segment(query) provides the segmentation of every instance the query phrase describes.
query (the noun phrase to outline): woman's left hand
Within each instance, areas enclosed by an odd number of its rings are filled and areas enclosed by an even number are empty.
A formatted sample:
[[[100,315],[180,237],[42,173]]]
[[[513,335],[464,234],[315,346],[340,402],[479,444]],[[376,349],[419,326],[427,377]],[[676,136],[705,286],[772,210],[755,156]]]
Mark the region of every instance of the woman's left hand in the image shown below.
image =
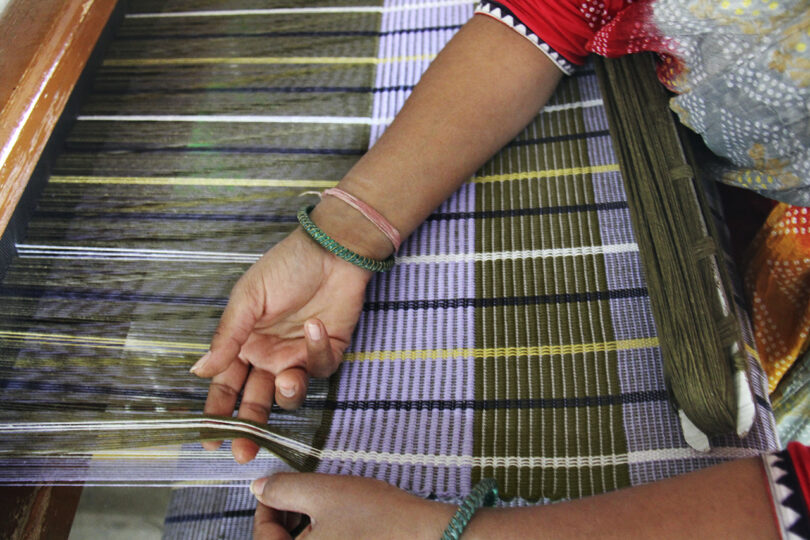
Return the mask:
[[[364,478],[318,474],[281,473],[252,482],[251,489],[259,501],[254,520],[254,540],[286,540],[291,538],[287,528],[300,520],[300,514],[306,514],[310,519],[310,525],[300,537],[310,539],[400,539],[440,538],[457,507],[419,498],[380,481]]]

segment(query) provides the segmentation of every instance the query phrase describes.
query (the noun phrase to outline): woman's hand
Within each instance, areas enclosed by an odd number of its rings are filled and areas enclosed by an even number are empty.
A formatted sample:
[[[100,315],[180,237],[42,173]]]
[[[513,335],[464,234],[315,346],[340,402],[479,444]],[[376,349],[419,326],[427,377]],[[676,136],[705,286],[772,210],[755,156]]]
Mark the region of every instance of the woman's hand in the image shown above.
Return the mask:
[[[267,422],[273,399],[281,408],[296,409],[305,399],[309,376],[326,377],[335,372],[348,345],[362,308],[365,290],[372,273],[333,256],[315,243],[300,227],[270,250],[241,277],[234,287],[208,351],[191,370],[200,377],[213,377],[205,407],[205,414],[230,416],[241,391],[242,399],[238,414],[240,418],[261,423]],[[240,463],[251,461],[258,451],[258,446],[247,439],[236,439],[231,447],[235,458]],[[218,447],[219,442],[205,442],[204,446],[210,449]]]
[[[281,473],[257,480],[250,486],[259,501],[254,520],[254,540],[278,540],[291,538],[288,531],[298,523],[303,513],[310,517],[310,525],[300,537],[310,539],[404,539],[439,538],[456,511],[456,507],[419,498],[377,480],[356,477],[315,474]]]

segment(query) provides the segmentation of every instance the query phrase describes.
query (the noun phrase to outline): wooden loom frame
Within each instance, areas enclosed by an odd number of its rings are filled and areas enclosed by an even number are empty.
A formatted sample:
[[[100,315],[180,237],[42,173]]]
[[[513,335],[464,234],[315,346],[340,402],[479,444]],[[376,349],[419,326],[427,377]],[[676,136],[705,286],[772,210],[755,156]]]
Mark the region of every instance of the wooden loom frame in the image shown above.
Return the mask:
[[[44,177],[49,165],[47,146],[59,146],[60,134],[70,122],[70,113],[64,116],[82,75],[105,40],[101,38],[113,24],[118,0],[12,0],[0,17],[0,107],[0,234],[3,238],[0,251],[23,230],[24,217],[16,218],[25,205],[18,205],[31,180],[29,192],[38,190],[33,179]],[[68,538],[82,490],[81,486],[20,486],[0,488],[0,537],[11,540],[22,539],[30,540]]]

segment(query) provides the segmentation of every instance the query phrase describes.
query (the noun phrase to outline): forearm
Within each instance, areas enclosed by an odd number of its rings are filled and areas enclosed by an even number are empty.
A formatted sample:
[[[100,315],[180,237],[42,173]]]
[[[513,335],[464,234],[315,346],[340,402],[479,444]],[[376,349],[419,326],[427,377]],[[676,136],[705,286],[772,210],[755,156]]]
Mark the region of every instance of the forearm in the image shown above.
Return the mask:
[[[443,201],[529,122],[549,98],[561,76],[560,70],[530,42],[502,24],[485,16],[476,16],[462,28],[431,64],[401,111],[377,143],[349,172],[339,185],[380,212],[406,237]],[[365,254],[379,258],[389,255],[392,247],[373,227],[341,202],[327,196],[313,214],[313,221]]]
[[[757,457],[728,463],[659,482],[574,501],[547,506],[503,510],[491,509],[480,510],[463,536],[465,540],[492,538],[680,538],[778,538],[771,507],[768,488],[764,479],[761,462]]]

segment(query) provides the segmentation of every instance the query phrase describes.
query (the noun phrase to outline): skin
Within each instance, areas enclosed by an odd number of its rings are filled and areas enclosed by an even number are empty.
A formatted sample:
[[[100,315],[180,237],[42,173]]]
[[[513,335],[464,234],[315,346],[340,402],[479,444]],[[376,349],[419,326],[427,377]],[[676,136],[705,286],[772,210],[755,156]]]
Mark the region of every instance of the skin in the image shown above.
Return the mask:
[[[557,67],[531,43],[493,19],[476,15],[437,56],[388,130],[338,185],[379,211],[406,237],[440,204],[534,117],[550,96],[562,75]],[[305,398],[309,376],[327,377],[336,371],[358,320],[371,273],[330,255],[299,228],[269,251],[236,282],[208,352],[191,370],[200,377],[212,378],[205,413],[230,416],[241,392],[240,418],[266,423],[273,401],[286,410],[298,407]],[[759,462],[747,459],[651,485],[574,502],[535,508],[484,510],[477,514],[464,538],[587,537],[613,535],[623,538],[670,538],[701,537],[770,538],[775,532]],[[264,540],[290,538],[288,531],[305,513],[313,520],[307,538],[439,538],[456,507],[421,499],[375,480],[312,474],[281,474],[256,481],[252,487],[260,500],[255,519],[255,538]],[[334,239],[358,253],[380,260],[390,255],[394,247],[366,218],[338,199],[325,197],[310,215],[315,223]],[[254,458],[259,447],[244,438],[232,444],[234,458],[243,464]],[[217,448],[218,442],[207,442],[206,448]]]
[[[563,74],[539,49],[509,28],[489,17],[476,16],[458,32],[427,70],[400,113],[373,148],[338,182],[340,187],[375,208],[406,237],[490,157],[518,134],[545,104]],[[235,284],[207,354],[191,369],[197,376],[213,378],[205,408],[207,414],[230,416],[239,395],[243,395],[238,417],[266,423],[273,400],[282,408],[293,409],[305,399],[308,376],[327,377],[337,369],[360,314],[364,292],[371,274],[327,253],[299,228],[269,251]],[[388,257],[394,249],[389,240],[360,213],[334,197],[325,197],[311,213],[312,220],[331,237],[356,252],[379,260]],[[232,446],[235,459],[242,464],[254,458],[259,448],[247,439],[237,439]],[[308,328],[320,329],[321,340],[306,332]],[[210,441],[205,447],[214,449],[220,444]]]
[[[463,535],[464,540],[491,539],[575,539],[610,538],[623,539],[670,539],[725,538],[765,540],[779,538],[760,460],[752,458],[728,463],[659,482],[578,500],[550,505],[518,508],[488,508],[477,511]],[[376,480],[313,474],[280,474],[255,481],[251,487],[259,502],[254,521],[254,539],[259,540],[290,539],[287,524],[294,523],[301,512],[311,516],[311,524],[300,537],[309,540],[332,539],[438,539],[457,507],[415,497]]]

